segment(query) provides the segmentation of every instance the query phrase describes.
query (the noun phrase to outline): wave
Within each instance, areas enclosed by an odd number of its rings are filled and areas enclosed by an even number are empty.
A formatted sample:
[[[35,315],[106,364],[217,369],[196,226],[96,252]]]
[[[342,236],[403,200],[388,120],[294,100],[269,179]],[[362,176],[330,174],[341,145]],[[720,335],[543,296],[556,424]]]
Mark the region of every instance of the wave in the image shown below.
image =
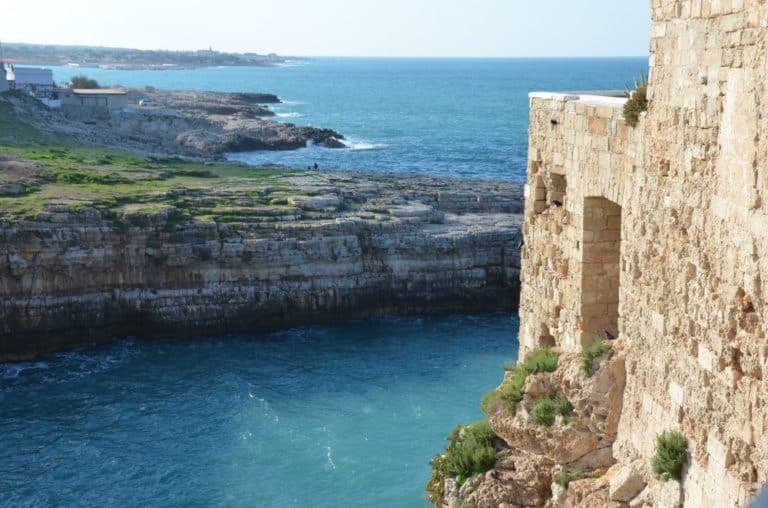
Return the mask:
[[[276,113],[277,118],[297,118],[305,116],[300,113],[296,112],[285,112],[283,113]]]
[[[48,369],[49,365],[45,362],[36,362],[34,363],[10,364],[11,365],[0,366],[0,374],[3,379],[13,379],[18,378],[21,373],[26,370]]]
[[[390,145],[383,143],[375,143],[365,140],[357,140],[350,138],[351,139],[341,140],[341,141],[347,148],[353,151],[362,151],[383,149],[388,147]]]

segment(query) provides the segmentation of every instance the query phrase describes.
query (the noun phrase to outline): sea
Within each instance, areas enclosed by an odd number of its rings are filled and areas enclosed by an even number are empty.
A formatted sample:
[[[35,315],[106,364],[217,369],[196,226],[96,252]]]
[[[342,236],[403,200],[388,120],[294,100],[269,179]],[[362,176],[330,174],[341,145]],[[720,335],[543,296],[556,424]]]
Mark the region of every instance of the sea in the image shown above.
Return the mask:
[[[480,398],[503,379],[503,363],[517,359],[518,316],[508,313],[501,314],[398,317],[290,329],[274,333],[196,338],[182,341],[122,339],[110,344],[51,354],[32,361],[0,364],[0,506],[196,507],[428,507],[423,488],[430,475],[429,460],[442,448],[453,425],[481,419]],[[647,69],[647,57],[599,59],[371,59],[337,58],[297,60],[278,67],[134,71],[54,67],[57,82],[83,73],[103,84],[226,91],[275,92],[284,102],[273,107],[279,120],[334,129],[345,135],[349,147],[335,150],[312,146],[295,151],[230,154],[230,158],[255,165],[273,163],[302,168],[317,162],[321,169],[415,173],[521,181],[525,178],[529,92],[621,89]]]
[[[387,172],[402,172],[477,178],[524,180],[526,170],[529,91],[624,90],[634,79],[648,72],[648,58],[523,59],[400,59],[330,58],[294,61],[280,67],[229,67],[166,71],[140,70],[134,71],[53,67],[56,82],[66,82],[74,75],[85,74],[104,85],[226,91],[264,92],[277,94],[283,102],[273,107],[277,120],[303,125],[332,128],[345,136],[348,149],[328,149],[313,146],[294,151],[237,153],[230,158],[252,164],[275,163],[300,168],[316,164],[322,169],[350,169]]]

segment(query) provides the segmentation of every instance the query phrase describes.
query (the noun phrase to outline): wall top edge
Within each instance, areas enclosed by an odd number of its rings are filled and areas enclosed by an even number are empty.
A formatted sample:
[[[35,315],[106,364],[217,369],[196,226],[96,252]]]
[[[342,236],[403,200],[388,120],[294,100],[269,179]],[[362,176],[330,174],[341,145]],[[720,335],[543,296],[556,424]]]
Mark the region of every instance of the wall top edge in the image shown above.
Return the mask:
[[[578,102],[596,106],[623,107],[627,99],[624,91],[619,91],[610,90],[606,91],[570,92],[533,92],[529,93],[529,99],[536,99],[551,100],[565,102]]]

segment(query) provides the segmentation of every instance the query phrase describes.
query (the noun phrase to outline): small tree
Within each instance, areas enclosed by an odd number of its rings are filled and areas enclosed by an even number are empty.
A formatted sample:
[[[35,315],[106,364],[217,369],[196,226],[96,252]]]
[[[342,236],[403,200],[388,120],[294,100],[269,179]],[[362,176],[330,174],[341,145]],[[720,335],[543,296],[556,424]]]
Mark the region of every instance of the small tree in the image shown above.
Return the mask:
[[[641,74],[640,79],[635,79],[633,84],[626,87],[625,93],[628,99],[623,108],[623,115],[626,123],[634,128],[638,124],[640,113],[647,111],[648,105],[647,95],[648,79],[647,74]]]
[[[97,81],[93,79],[91,79],[84,75],[79,75],[73,77],[70,81],[70,88],[75,89],[95,89],[100,87]]]

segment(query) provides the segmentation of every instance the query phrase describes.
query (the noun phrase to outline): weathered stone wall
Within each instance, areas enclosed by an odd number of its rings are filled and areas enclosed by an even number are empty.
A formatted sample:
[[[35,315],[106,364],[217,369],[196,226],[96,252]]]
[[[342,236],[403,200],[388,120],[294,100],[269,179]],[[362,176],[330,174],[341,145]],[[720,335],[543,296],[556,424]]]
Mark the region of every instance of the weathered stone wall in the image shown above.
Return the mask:
[[[624,408],[613,452],[621,464],[644,464],[648,490],[638,498],[661,503],[651,495],[650,463],[656,435],[667,429],[680,429],[689,439],[690,460],[678,493],[686,506],[743,506],[757,487],[768,482],[768,388],[762,379],[768,357],[766,330],[768,288],[762,279],[768,268],[768,116],[760,112],[768,100],[768,3],[757,0],[653,0],[649,110],[634,130],[622,122],[618,106],[607,109],[589,105],[601,99],[535,94],[531,100],[531,146],[524,231],[521,343],[524,349],[549,342],[575,351],[614,322],[613,281],[620,281],[617,330],[629,344]],[[554,175],[567,181],[562,207],[549,207],[544,194]],[[609,235],[618,220],[620,225],[619,274],[614,274],[615,238],[607,236],[603,245],[590,245],[597,235]]]
[[[627,127],[621,115],[622,98],[560,94],[531,94],[530,147],[524,230],[525,243],[522,250],[521,326],[520,343],[524,351],[540,345],[558,345],[568,350],[577,351],[608,329],[614,334],[618,331],[619,233],[624,196],[643,172],[643,131]]]

